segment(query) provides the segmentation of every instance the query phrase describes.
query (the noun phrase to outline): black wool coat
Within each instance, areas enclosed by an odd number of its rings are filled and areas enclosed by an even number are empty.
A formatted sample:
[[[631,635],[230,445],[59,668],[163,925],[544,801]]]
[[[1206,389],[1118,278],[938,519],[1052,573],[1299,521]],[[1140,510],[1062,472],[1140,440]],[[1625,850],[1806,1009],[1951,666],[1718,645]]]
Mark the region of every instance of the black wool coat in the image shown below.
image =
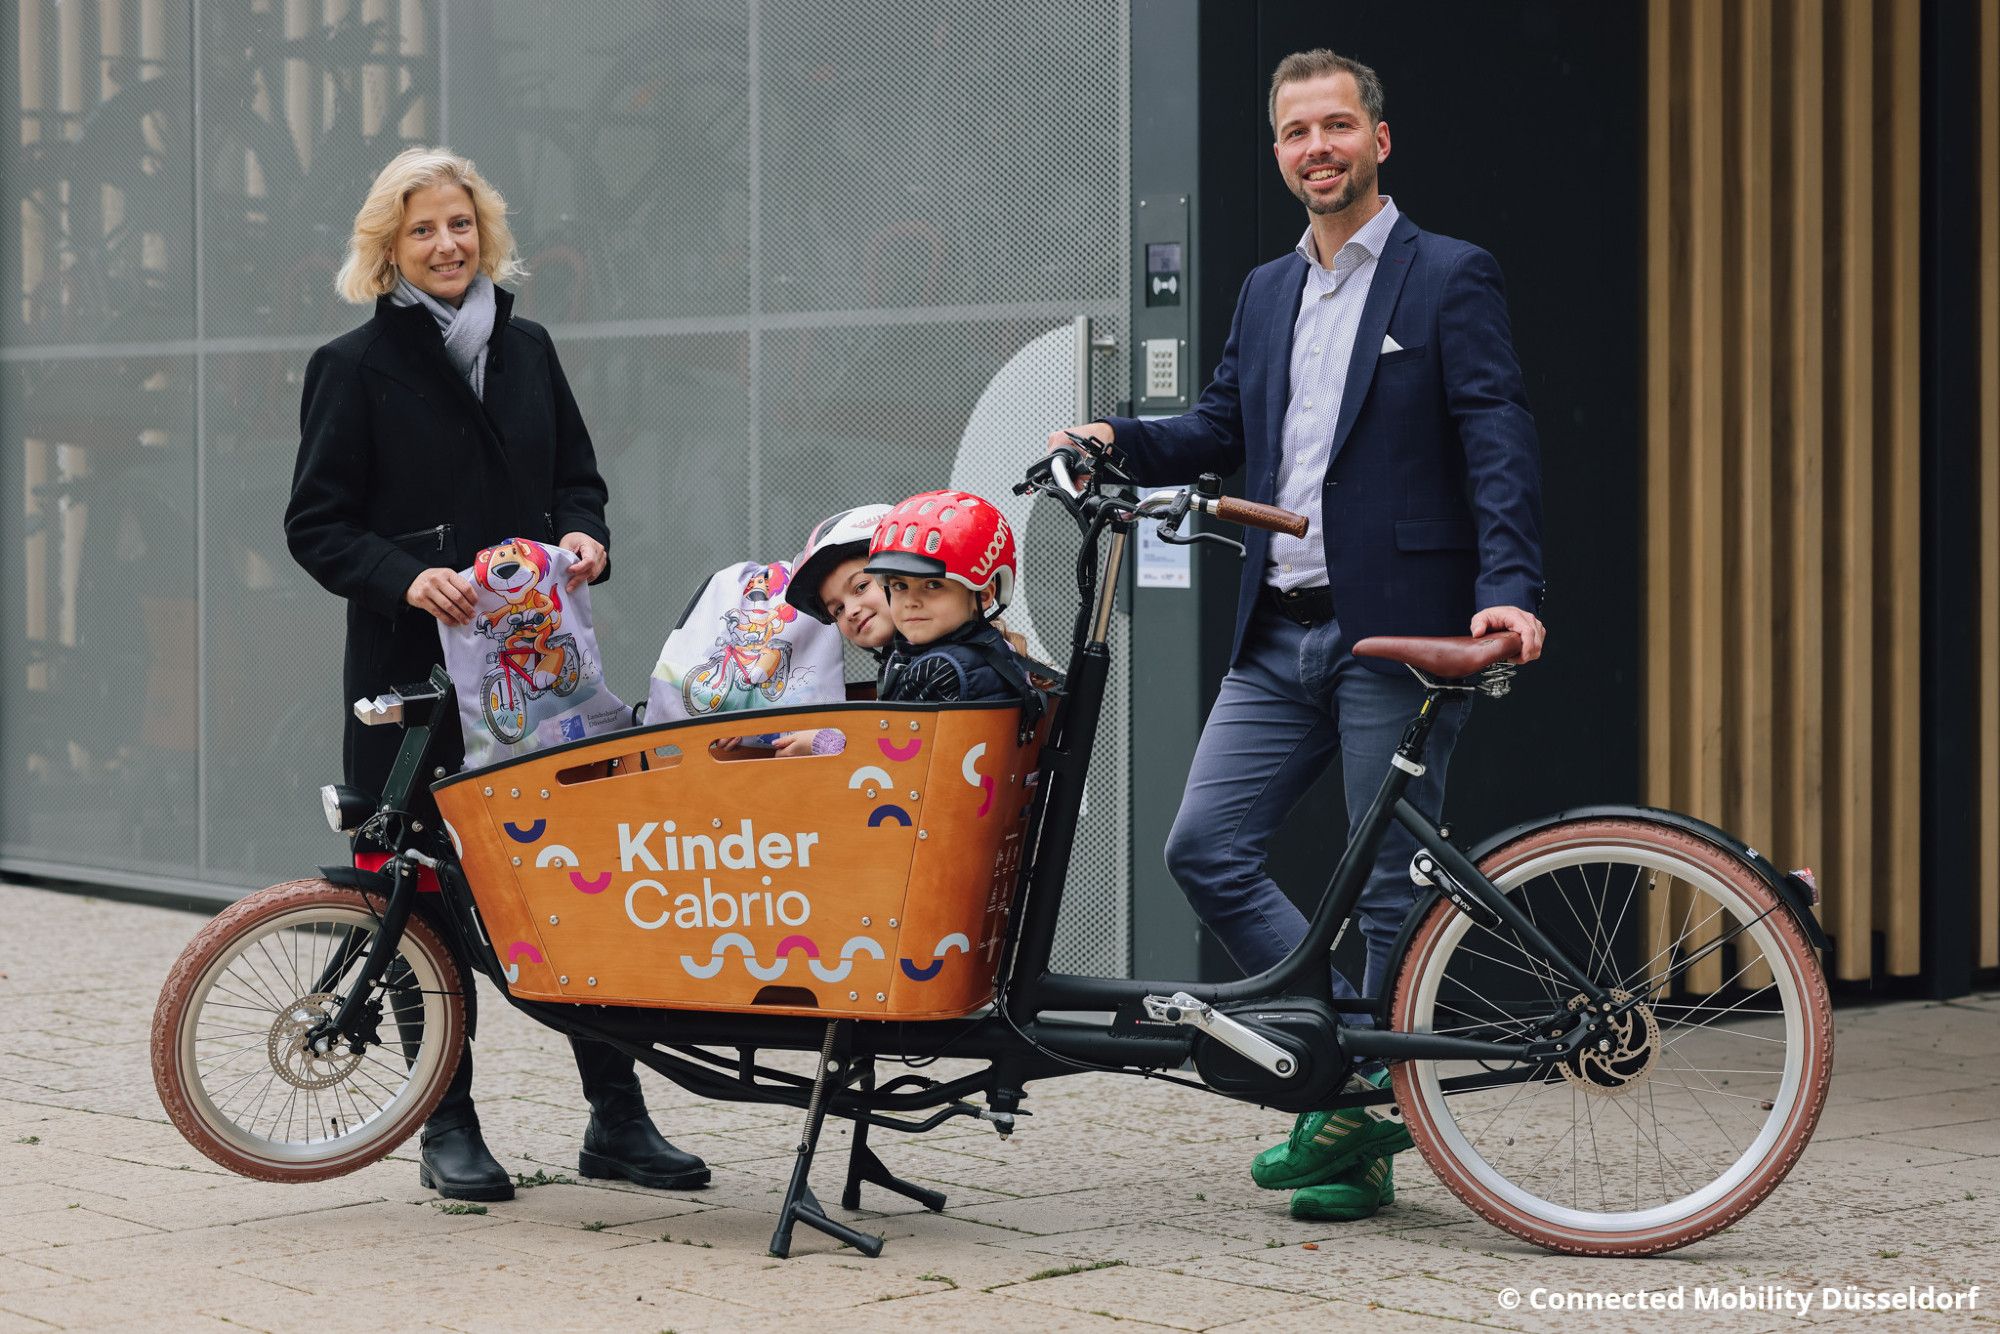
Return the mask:
[[[546,330],[529,320],[512,318],[513,294],[497,289],[495,326],[488,353],[483,403],[449,361],[433,316],[423,306],[399,307],[381,297],[370,321],[316,350],[307,365],[301,409],[301,439],[285,523],[289,548],[300,565],[327,590],[347,600],[343,696],[345,782],[378,794],[401,741],[401,728],[362,726],[348,707],[358,698],[426,678],[443,657],[436,620],[404,603],[407,588],[426,567],[464,569],[481,548],[518,536],[552,542],[577,530],[607,545],[606,494],[590,438]],[[434,737],[431,761],[455,772],[462,761],[462,739],[449,722]],[[418,809],[432,806],[425,790]]]

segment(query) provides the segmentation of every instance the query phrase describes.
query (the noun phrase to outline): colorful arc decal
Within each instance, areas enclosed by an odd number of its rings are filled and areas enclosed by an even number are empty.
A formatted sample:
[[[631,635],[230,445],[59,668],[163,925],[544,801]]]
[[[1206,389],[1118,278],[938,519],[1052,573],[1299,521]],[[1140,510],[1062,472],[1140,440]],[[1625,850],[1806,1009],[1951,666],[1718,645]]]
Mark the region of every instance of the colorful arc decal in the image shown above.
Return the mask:
[[[953,932],[940,939],[932,952],[932,962],[920,967],[910,958],[904,957],[899,961],[902,972],[914,981],[924,982],[936,977],[941,970],[948,955],[954,952],[970,954],[970,941],[963,933]]]
[[[547,824],[546,819],[538,819],[525,828],[511,822],[506,822],[503,827],[509,836],[519,843],[532,843],[538,840],[546,830]]]
[[[908,827],[913,823],[908,813],[900,807],[892,804],[885,804],[872,811],[868,819],[869,828],[876,827],[892,819],[904,827]]]
[[[893,761],[907,761],[916,757],[922,749],[922,738],[913,738],[904,746],[893,745],[888,738],[878,738],[878,747],[884,756]]]
[[[515,941],[508,947],[507,956],[510,962],[503,968],[503,974],[510,985],[517,983],[521,974],[520,960],[524,958],[535,963],[544,963],[543,957],[538,949],[528,941]]]
[[[566,845],[551,844],[541,850],[536,857],[535,865],[539,868],[546,868],[552,865],[558,866],[575,867],[580,863],[576,853]]]
[[[853,772],[849,777],[847,785],[851,790],[860,788],[865,783],[872,783],[879,788],[889,788],[892,784],[891,776],[884,770],[876,766],[862,766]]]
[[[573,887],[582,893],[595,895],[602,892],[609,887],[613,877],[612,872],[606,871],[594,878],[585,878],[580,871],[571,871],[568,876]]]
[[[981,742],[971,747],[961,761],[961,773],[967,783],[982,791],[983,799],[976,813],[980,819],[988,815],[992,807],[996,786],[995,782],[991,777],[978,774],[976,766],[987,750],[987,743]]]

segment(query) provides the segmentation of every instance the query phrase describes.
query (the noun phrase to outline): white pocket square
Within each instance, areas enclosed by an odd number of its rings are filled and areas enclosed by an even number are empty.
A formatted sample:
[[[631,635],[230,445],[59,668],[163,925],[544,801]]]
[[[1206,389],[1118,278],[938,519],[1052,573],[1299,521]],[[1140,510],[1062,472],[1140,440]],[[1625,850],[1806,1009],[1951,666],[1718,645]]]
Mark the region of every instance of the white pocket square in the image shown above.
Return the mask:
[[[1403,350],[1401,346],[1392,336],[1385,334],[1380,350],[1383,355]]]

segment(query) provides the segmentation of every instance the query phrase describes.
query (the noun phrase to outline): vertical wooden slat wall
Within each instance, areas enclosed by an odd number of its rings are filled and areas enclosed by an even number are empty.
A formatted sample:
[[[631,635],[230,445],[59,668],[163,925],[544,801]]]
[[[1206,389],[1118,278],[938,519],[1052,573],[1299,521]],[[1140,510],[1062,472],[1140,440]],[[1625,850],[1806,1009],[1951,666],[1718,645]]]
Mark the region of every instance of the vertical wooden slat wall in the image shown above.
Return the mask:
[[[1981,0],[1979,69],[1981,82],[1978,152],[1980,210],[1977,273],[1979,288],[1980,572],[1976,723],[1979,740],[1978,966],[1983,969],[2000,968],[2000,0]]]
[[[1919,6],[1898,0],[1652,0],[1649,20],[1647,505],[1646,798],[1727,826],[1785,865],[1812,865],[1820,874],[1836,975],[1845,981],[1920,972],[1920,552]],[[1721,981],[1718,960],[1695,986]]]

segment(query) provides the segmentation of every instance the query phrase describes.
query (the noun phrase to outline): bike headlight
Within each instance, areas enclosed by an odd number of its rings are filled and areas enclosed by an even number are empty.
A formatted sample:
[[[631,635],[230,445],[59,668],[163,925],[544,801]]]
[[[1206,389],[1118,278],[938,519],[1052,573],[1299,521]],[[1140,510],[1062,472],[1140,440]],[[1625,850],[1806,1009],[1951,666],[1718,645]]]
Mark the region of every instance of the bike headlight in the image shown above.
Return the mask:
[[[342,784],[326,784],[319,790],[324,816],[329,827],[338,834],[351,832],[365,822],[373,812],[373,802],[363,793]]]

